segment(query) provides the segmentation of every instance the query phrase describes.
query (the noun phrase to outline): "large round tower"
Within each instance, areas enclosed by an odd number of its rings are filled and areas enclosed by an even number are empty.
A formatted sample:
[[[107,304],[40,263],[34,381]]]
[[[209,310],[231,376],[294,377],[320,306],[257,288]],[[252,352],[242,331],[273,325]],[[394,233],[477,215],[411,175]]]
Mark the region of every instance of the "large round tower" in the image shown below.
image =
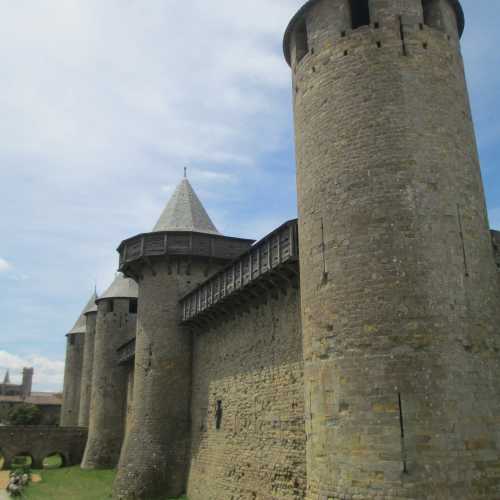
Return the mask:
[[[139,281],[139,302],[134,375],[131,425],[124,442],[114,490],[116,497],[126,499],[148,499],[180,496],[186,489],[190,431],[191,356],[191,336],[180,325],[179,299],[202,282],[213,272],[248,249],[252,241],[222,236],[216,229],[187,179],[183,179],[162,214],[152,233],[139,235],[124,242],[119,246],[121,271]]]
[[[117,465],[124,436],[126,415],[127,369],[119,364],[117,349],[135,335],[136,328],[137,296],[137,283],[118,274],[108,290],[96,301],[98,310],[97,314],[91,394],[88,439],[82,463],[82,469],[112,468]]]
[[[63,392],[63,401],[61,411],[61,418],[60,425],[65,427],[77,426],[79,421],[80,393],[82,374],[83,357],[86,329],[86,322],[85,311],[94,304],[96,297],[94,293],[80,315],[72,329],[67,335],[67,340]]]
[[[97,304],[94,302],[84,313],[86,320],[86,329],[83,353],[82,369],[80,393],[80,402],[79,409],[78,426],[83,427],[88,427],[90,410],[90,404],[92,380],[94,353],[95,337],[97,317]]]
[[[359,498],[493,499],[498,497],[499,431],[498,294],[493,253],[459,41],[465,22],[458,0],[310,0],[292,20],[285,35],[285,55],[292,68],[295,119],[300,246],[302,318],[305,356],[308,499]]]

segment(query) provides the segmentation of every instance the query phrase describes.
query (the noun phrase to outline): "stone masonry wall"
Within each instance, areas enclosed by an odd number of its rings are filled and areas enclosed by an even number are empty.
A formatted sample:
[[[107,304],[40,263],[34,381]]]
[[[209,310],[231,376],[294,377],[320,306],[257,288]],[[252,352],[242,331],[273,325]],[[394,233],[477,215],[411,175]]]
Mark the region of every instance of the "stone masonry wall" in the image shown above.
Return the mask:
[[[94,355],[95,339],[97,316],[97,312],[92,312],[86,315],[86,330],[83,354],[82,371],[80,393],[80,399],[78,425],[82,427],[88,427],[89,422],[92,379]]]
[[[349,24],[322,23],[321,9],[345,20],[346,0],[318,0],[302,15],[307,29],[296,30],[292,59],[297,161],[302,314],[303,331],[309,499],[488,499],[499,498],[500,446],[498,288],[473,127],[457,31],[457,20],[449,2],[436,0],[441,22],[434,11],[425,24],[421,0],[370,0],[370,24],[353,30]],[[308,36],[307,52],[303,56],[304,36]]]
[[[64,375],[63,398],[63,403],[61,411],[61,426],[78,426],[80,398],[81,378],[82,372],[83,354],[85,335],[81,333],[67,335],[67,344],[65,370]]]
[[[125,439],[114,487],[115,497],[122,499],[148,499],[170,497],[177,497],[185,491],[190,439],[190,401],[192,366],[192,337],[180,324],[179,299],[206,279],[210,270],[209,263],[199,260],[173,258],[168,261],[164,259],[151,260],[149,265],[145,264],[139,280],[139,293],[132,417],[130,427]],[[212,262],[212,272],[217,269]]]
[[[64,466],[78,465],[82,458],[88,431],[84,428],[68,427],[40,426],[0,426],[0,453],[5,459],[4,468],[9,468],[14,456],[32,456],[32,466],[39,469],[43,468],[42,463],[45,457],[58,453],[62,456]]]
[[[193,361],[193,385],[191,407],[191,462],[188,486],[188,497],[192,500],[241,500],[302,499],[305,491],[305,444],[302,351],[298,292],[289,288],[288,293],[246,312],[241,311],[232,319],[218,323],[214,327],[195,335]],[[216,428],[219,417],[220,429]],[[217,412],[217,401],[221,406]]]
[[[98,309],[94,358],[88,440],[82,464],[83,469],[116,467],[119,458],[125,430],[127,386],[127,367],[118,364],[118,358],[117,349],[128,339],[133,336],[136,328],[136,315],[129,313],[129,299],[111,299],[98,301]],[[110,309],[110,302],[114,304],[111,312]]]
[[[125,436],[131,428],[132,423],[133,411],[133,399],[134,377],[135,367],[133,362],[129,362],[131,363],[126,364],[127,376],[127,391],[125,423]]]
[[[500,232],[495,230],[491,230],[492,235],[492,239],[493,247],[497,269],[500,273]]]

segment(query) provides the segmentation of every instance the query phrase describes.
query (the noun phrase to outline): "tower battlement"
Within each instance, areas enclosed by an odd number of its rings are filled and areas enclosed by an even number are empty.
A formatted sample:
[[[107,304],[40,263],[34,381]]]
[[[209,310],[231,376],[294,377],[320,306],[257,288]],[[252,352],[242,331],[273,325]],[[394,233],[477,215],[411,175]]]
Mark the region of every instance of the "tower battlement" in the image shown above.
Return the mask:
[[[294,17],[288,25],[284,38],[284,53],[288,64],[295,68],[305,57],[323,53],[327,50],[336,50],[345,55],[358,44],[375,46],[379,48],[395,39],[404,54],[408,54],[408,42],[412,43],[413,34],[421,31],[426,33],[422,37],[444,34],[449,41],[457,42],[464,30],[464,13],[458,0],[408,0],[404,2],[372,0],[310,0]]]

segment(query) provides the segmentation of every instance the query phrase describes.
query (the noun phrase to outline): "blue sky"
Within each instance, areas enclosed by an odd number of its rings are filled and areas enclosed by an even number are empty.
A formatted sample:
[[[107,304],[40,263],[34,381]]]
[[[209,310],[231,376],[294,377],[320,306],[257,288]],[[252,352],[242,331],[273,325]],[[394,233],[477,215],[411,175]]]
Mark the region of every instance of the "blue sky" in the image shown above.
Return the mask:
[[[0,376],[8,366],[16,379],[24,365],[35,365],[35,387],[39,390],[61,389],[66,332],[70,329],[96,284],[100,292],[111,282],[118,258],[115,249],[122,239],[151,229],[187,165],[192,183],[219,229],[229,235],[258,238],[296,213],[290,83],[289,70],[282,57],[281,44],[284,27],[303,0],[255,0],[250,2],[186,0],[180,4],[171,0],[37,0],[0,0],[0,180]],[[500,173],[497,159],[500,155],[500,91],[500,34],[497,27],[500,16],[500,2],[489,0],[462,0],[467,22],[463,47],[492,226],[500,228]]]

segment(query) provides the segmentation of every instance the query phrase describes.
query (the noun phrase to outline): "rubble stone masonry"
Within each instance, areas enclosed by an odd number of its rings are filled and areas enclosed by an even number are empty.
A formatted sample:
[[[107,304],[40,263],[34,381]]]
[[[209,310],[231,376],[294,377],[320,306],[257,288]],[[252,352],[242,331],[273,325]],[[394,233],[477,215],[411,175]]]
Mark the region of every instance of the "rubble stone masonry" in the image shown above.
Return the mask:
[[[269,298],[266,304],[238,311],[231,320],[222,320],[206,331],[198,331],[195,337],[193,360],[193,384],[191,406],[191,459],[188,489],[189,500],[256,499],[303,499],[305,488],[305,443],[302,347],[299,308],[299,292],[290,288],[285,296],[281,294],[277,299]]]
[[[84,333],[67,334],[67,341],[63,396],[63,404],[61,410],[61,418],[60,425],[64,427],[73,427],[78,425],[80,402],[80,393],[85,335]]]
[[[122,451],[114,489],[116,497],[124,499],[176,497],[185,492],[190,441],[190,399],[192,368],[192,336],[179,324],[180,318],[179,300],[186,293],[206,279],[207,263],[202,261],[179,259],[153,261],[150,266],[144,264],[139,281],[139,303],[131,420]]]
[[[86,314],[86,332],[83,353],[82,372],[81,379],[79,412],[78,425],[81,427],[88,427],[89,421],[91,396],[91,392],[93,369],[95,338],[97,315],[96,311]]]
[[[95,342],[95,348],[88,439],[82,463],[82,468],[87,469],[111,468],[117,465],[125,433],[127,382],[127,367],[118,364],[117,349],[128,339],[135,334],[137,315],[129,313],[130,299],[117,299],[98,300],[98,309]]]
[[[287,33],[293,76],[298,189],[301,287],[306,405],[308,499],[499,499],[500,442],[499,301],[497,279],[458,33],[461,11],[454,0],[370,0],[367,24],[353,29],[347,0],[309,1]]]

